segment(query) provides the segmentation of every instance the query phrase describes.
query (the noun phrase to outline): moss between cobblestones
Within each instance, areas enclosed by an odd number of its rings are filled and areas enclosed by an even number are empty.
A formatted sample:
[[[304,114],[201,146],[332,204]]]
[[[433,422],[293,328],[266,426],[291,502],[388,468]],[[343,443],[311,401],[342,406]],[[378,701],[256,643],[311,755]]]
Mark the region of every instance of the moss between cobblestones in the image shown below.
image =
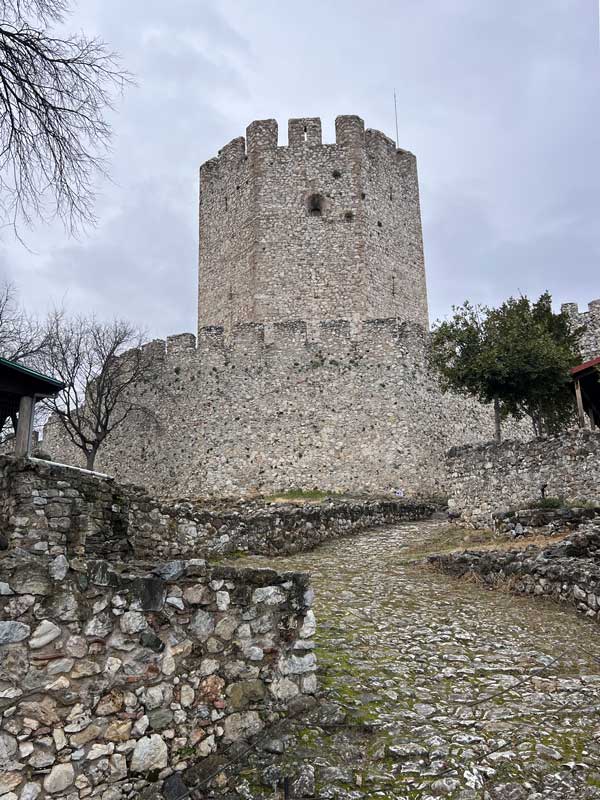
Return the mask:
[[[600,745],[594,737],[599,723],[594,709],[600,706],[600,648],[593,624],[553,605],[484,590],[480,585],[463,583],[419,566],[422,554],[450,544],[447,524],[427,522],[376,530],[325,545],[315,552],[262,561],[281,569],[310,570],[316,593],[315,609],[319,625],[315,638],[323,703],[341,705],[347,716],[345,724],[328,728],[319,722],[319,713],[287,728],[291,743],[283,757],[254,756],[254,785],[260,787],[260,772],[268,762],[295,776],[301,764],[316,765],[316,798],[348,799],[421,800],[438,792],[430,786],[441,774],[458,781],[458,788],[446,796],[453,800],[469,786],[464,771],[492,767],[490,774],[479,773],[490,798],[501,784],[529,784],[552,800],[600,797]],[[424,750],[426,757],[393,758],[388,748],[414,743]],[[319,764],[340,768],[339,780],[323,781]],[[512,753],[505,761],[486,762],[486,754],[499,748]],[[559,761],[535,752],[537,743],[559,750]],[[585,763],[589,769],[564,770],[566,762]],[[447,748],[445,755],[435,756],[434,738]],[[263,786],[257,789],[256,799],[273,797]],[[513,685],[527,675],[538,682]],[[582,640],[590,654],[577,651]],[[459,737],[477,735],[472,744]],[[422,708],[424,704],[434,707],[432,714]],[[584,685],[578,680],[581,675],[589,676]]]

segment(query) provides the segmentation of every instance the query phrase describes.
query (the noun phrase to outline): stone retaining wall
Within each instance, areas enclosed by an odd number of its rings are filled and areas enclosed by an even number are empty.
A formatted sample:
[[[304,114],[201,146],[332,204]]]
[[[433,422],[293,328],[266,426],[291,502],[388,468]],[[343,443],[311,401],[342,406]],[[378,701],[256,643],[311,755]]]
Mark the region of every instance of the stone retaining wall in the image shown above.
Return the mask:
[[[0,796],[8,800],[42,798],[156,798],[166,780],[165,797],[176,796],[185,767],[213,753],[223,752],[234,742],[250,738],[279,717],[292,699],[316,691],[312,635],[315,627],[307,575],[261,570],[210,568],[201,560],[168,563],[146,572],[140,568],[121,575],[106,563],[9,552],[0,561]]]
[[[572,530],[589,521],[600,518],[600,506],[591,505],[584,507],[535,508],[501,512],[497,512],[492,515],[494,532],[501,535],[505,534],[516,538],[522,536],[540,534],[548,536]]]
[[[542,486],[547,497],[559,497],[572,504],[600,504],[600,432],[578,430],[552,437],[535,439],[528,442],[506,441],[499,445],[493,444],[452,448],[446,457],[447,485],[450,511],[461,523],[486,528],[492,523],[492,513],[519,507],[542,497]]]
[[[486,584],[493,586],[504,582],[515,592],[549,597],[555,600],[572,604],[581,612],[600,621],[600,525],[592,523],[585,530],[581,529],[560,543],[541,549],[532,545],[526,549],[503,551],[487,551],[454,553],[429,557],[428,562],[450,574],[461,577],[472,574],[478,575]]]
[[[134,551],[144,558],[165,549],[165,531],[170,531],[168,549],[172,555],[184,556],[191,552],[201,552],[210,557],[243,552],[271,555],[288,554],[310,550],[328,540],[351,534],[367,528],[426,518],[433,512],[434,506],[419,502],[386,500],[367,500],[363,501],[334,501],[311,505],[296,506],[289,504],[266,506],[248,504],[239,508],[218,512],[198,508],[186,503],[150,508],[140,503],[133,508],[134,538]]]
[[[331,501],[313,505],[261,504],[246,503],[236,508],[212,509],[186,502],[163,504],[152,498],[140,487],[119,485],[112,479],[46,462],[18,461],[9,457],[0,457],[0,513],[4,518],[4,530],[10,547],[22,547],[38,553],[73,555],[112,559],[164,559],[222,555],[240,552],[275,554],[291,553],[312,548],[328,539],[373,526],[423,518],[432,514],[433,506],[408,500]]]
[[[377,493],[401,487],[407,495],[420,496],[443,492],[443,463],[445,451],[453,444],[485,441],[493,438],[493,416],[489,407],[460,396],[442,394],[428,363],[428,334],[421,326],[391,318],[364,321],[334,320],[235,325],[230,333],[213,326],[201,329],[198,338],[186,333],[145,345],[156,366],[154,375],[132,390],[135,403],[149,407],[159,424],[153,426],[145,415],[133,412],[105,441],[97,456],[97,468],[124,482],[142,482],[154,496],[206,498],[272,494],[296,488],[318,488],[328,492]],[[47,423],[41,447],[57,461],[84,466],[81,452],[72,446],[59,422]]]

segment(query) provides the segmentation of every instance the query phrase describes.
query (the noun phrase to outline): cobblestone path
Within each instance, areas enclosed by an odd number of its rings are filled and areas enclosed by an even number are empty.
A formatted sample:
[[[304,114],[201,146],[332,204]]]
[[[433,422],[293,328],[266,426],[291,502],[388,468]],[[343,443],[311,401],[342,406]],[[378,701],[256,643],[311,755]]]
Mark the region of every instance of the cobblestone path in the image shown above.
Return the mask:
[[[600,798],[600,630],[596,624],[550,602],[514,596],[446,576],[413,561],[442,533],[445,523],[429,521],[376,530],[326,544],[313,552],[280,558],[252,557],[251,564],[310,571],[316,594],[315,609],[319,625],[316,641],[325,698],[318,708],[290,724],[251,758],[237,782],[238,797],[283,797],[275,789],[284,774],[292,775],[292,797],[343,798],[481,798],[511,800],[550,798]]]

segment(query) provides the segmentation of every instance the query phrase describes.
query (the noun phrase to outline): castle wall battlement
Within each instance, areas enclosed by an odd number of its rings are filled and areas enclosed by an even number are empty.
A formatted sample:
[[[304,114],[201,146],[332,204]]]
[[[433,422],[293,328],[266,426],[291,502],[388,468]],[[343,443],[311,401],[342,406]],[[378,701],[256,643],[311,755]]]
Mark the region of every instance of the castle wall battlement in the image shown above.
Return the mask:
[[[245,137],[236,137],[218,151],[217,156],[204,163],[200,168],[201,174],[206,170],[212,170],[218,167],[228,167],[232,162],[246,160],[247,156],[267,150],[297,149],[320,146],[327,148],[362,148],[372,156],[384,154],[390,158],[405,159],[408,155],[414,159],[414,155],[408,151],[398,148],[392,139],[380,131],[369,128],[365,129],[364,121],[358,115],[337,116],[335,124],[335,142],[327,143],[322,141],[322,126],[320,118],[293,118],[288,121],[288,145],[279,144],[279,126],[276,120],[271,119],[254,121],[248,125]]]
[[[585,360],[590,360],[596,357],[600,356],[600,298],[592,300],[588,304],[587,311],[580,311],[577,303],[566,303],[561,306],[561,310],[567,312],[571,319],[574,325],[584,327],[581,343],[582,355]]]
[[[98,454],[97,468],[122,480],[144,484],[159,496],[192,497],[249,495],[257,491],[268,493],[296,487],[341,491],[380,491],[397,487],[412,495],[433,494],[444,490],[443,458],[446,448],[457,443],[486,441],[494,436],[490,410],[464,398],[442,395],[427,360],[428,335],[422,326],[392,318],[357,322],[342,319],[319,321],[293,320],[272,324],[244,323],[227,330],[222,326],[202,326],[197,339],[189,332],[148,344],[159,357],[155,376],[139,388],[139,400],[153,411],[160,424],[152,426],[146,417],[132,415],[105,444]],[[79,455],[72,450],[56,426],[46,428],[42,446],[55,460],[79,464]]]
[[[124,480],[143,483],[160,496],[230,496],[283,490],[296,487],[343,491],[381,491],[395,486],[415,495],[446,491],[445,452],[451,445],[486,442],[494,437],[491,410],[465,398],[442,393],[427,361],[428,334],[422,325],[393,317],[369,319],[290,320],[278,322],[202,326],[197,335],[185,333],[148,343],[145,347],[158,358],[155,376],[139,388],[140,400],[153,411],[160,424],[151,427],[146,418],[133,416],[105,444],[98,457],[97,468]],[[576,305],[568,308],[576,323],[586,325],[586,358],[600,354],[598,300],[581,313]],[[56,426],[49,425],[41,447],[59,461],[79,463],[79,454],[72,450]],[[525,424],[505,427],[505,434],[527,439],[532,434]]]
[[[218,325],[228,328],[243,322],[276,323],[299,317],[308,321],[341,318],[360,320],[377,317],[398,317],[428,326],[427,305],[416,161],[412,153],[400,149],[382,132],[365,128],[362,118],[344,115],[336,120],[336,143],[323,144],[320,118],[297,118],[288,121],[288,145],[278,145],[278,124],[274,119],[251,122],[244,137],[234,139],[200,168],[199,327]]]
[[[359,349],[362,343],[373,345],[388,345],[401,338],[413,337],[423,339],[426,333],[421,326],[395,318],[365,320],[356,322],[349,320],[327,320],[315,321],[294,320],[280,323],[244,323],[235,325],[230,331],[221,326],[206,326],[200,329],[197,337],[192,333],[184,333],[170,336],[165,340],[153,340],[143,347],[176,358],[181,354],[193,350],[200,358],[204,352],[217,350],[231,354],[250,346],[268,353],[271,348],[283,353],[296,346],[302,346],[310,350],[314,346],[328,343],[353,345]]]

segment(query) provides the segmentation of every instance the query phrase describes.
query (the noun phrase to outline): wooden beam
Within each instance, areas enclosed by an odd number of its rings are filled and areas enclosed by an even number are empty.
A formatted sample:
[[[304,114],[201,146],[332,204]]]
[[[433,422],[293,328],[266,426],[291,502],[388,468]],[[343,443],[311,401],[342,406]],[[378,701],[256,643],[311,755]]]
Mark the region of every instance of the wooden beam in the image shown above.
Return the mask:
[[[582,397],[580,382],[578,378],[575,378],[574,382],[575,386],[575,391],[577,403],[578,423],[580,428],[585,428],[585,416]]]
[[[29,455],[31,434],[33,421],[34,398],[29,396],[21,396],[19,407],[18,422],[15,443],[15,457],[24,457]]]

